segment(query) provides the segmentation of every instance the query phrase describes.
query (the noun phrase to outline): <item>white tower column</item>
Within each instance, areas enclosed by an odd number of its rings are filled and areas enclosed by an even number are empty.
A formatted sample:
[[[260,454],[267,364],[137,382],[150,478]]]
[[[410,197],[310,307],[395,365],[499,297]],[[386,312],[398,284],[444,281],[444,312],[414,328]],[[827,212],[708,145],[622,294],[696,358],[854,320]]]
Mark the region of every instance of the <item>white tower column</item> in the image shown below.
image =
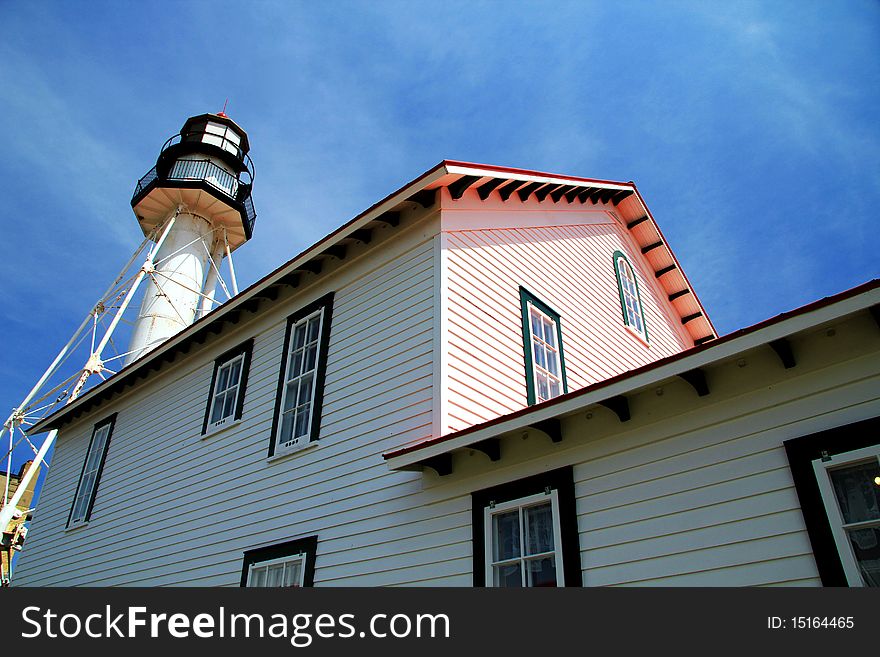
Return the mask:
[[[177,217],[174,225],[156,257],[157,264],[147,283],[140,311],[134,327],[126,363],[130,363],[192,324],[200,307],[209,255],[215,241],[212,224],[204,218],[183,210]]]

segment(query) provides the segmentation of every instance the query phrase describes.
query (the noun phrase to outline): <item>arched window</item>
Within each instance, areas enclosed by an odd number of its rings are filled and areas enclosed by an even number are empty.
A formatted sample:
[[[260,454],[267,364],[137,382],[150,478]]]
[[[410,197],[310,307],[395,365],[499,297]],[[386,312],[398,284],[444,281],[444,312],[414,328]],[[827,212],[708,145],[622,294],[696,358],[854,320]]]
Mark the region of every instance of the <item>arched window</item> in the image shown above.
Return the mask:
[[[647,341],[647,333],[637,280],[631,264],[622,252],[616,251],[613,256],[624,323],[631,330]]]

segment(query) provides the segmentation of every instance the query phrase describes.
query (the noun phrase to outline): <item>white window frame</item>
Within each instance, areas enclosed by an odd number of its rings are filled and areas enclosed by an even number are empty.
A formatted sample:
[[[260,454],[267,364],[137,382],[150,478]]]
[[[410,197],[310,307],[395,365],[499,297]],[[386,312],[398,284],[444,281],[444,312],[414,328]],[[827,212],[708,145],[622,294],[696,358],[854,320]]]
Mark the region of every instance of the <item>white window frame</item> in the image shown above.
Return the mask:
[[[565,387],[562,374],[562,368],[560,335],[558,323],[555,319],[543,311],[529,300],[527,304],[528,313],[529,339],[530,356],[532,360],[533,384],[536,404],[552,399],[565,393]],[[535,336],[532,324],[532,313],[536,313],[542,321],[547,320],[552,324],[554,337],[557,343],[555,348],[548,345],[544,339]],[[554,375],[546,368],[539,365],[535,356],[536,339],[546,356],[553,354],[558,374]],[[542,398],[539,392],[539,375],[545,376],[548,380],[548,392],[549,392],[551,378],[557,382],[559,391],[558,395],[550,396],[546,399]]]
[[[484,507],[484,533],[485,577],[484,582],[487,587],[495,587],[494,567],[500,564],[520,562],[523,584],[525,588],[527,575],[526,563],[537,558],[546,558],[550,552],[533,555],[525,555],[524,509],[551,501],[554,549],[552,553],[555,557],[556,573],[556,587],[565,587],[562,551],[558,493],[555,488],[547,492],[541,493]],[[519,557],[498,561],[493,560],[493,547],[494,543],[493,528],[493,516],[513,510],[519,509],[520,553]]]
[[[78,526],[87,523],[89,518],[89,512],[97,492],[97,486],[105,457],[107,445],[115,422],[111,419],[103,422],[93,428],[89,446],[71,509],[68,527]],[[83,502],[82,514],[77,514],[77,507]],[[100,443],[96,440],[100,434],[101,438]]]
[[[285,356],[282,388],[280,404],[278,408],[278,418],[276,434],[274,438],[275,444],[275,455],[285,454],[304,448],[312,442],[312,428],[314,420],[315,398],[319,376],[319,368],[322,356],[321,349],[322,338],[325,327],[325,315],[326,307],[322,306],[313,312],[290,325],[289,342]],[[314,368],[308,371],[313,373],[310,400],[308,404],[309,415],[306,433],[300,436],[292,436],[287,440],[282,440],[282,433],[284,426],[285,405],[289,386],[294,380],[303,378],[309,372],[303,372],[296,376],[289,378],[289,369],[296,349],[294,340],[297,327],[308,324],[316,316],[320,318],[316,341],[316,351]],[[292,425],[294,432],[296,425],[295,416]],[[303,351],[309,343],[305,341],[302,347]]]
[[[254,562],[249,565],[248,572],[247,587],[252,587],[254,574],[256,570],[265,568],[268,572],[268,567],[281,563],[285,564],[285,569],[289,563],[298,563],[300,567],[299,574],[299,579],[296,586],[300,587],[304,587],[306,568],[308,555],[305,551],[299,553],[268,560]]]
[[[880,463],[880,444],[811,461],[813,467],[834,540],[848,584],[854,587],[865,586],[855,555],[847,535],[847,529],[880,527],[880,519],[850,524],[845,523],[831,480],[830,471],[844,467],[874,461]]]
[[[234,421],[240,400],[240,396],[243,392],[241,383],[244,375],[245,359],[245,352],[242,352],[217,365],[209,403],[207,433],[217,430],[225,425]],[[233,404],[231,414],[223,417],[216,421],[211,420],[214,414],[215,406],[220,395],[223,395],[224,402],[232,386],[218,392],[217,387],[219,384],[221,371],[225,368],[231,368],[235,362],[240,362],[238,380],[235,386],[235,403]]]
[[[641,339],[647,342],[644,312],[640,299],[639,291],[634,269],[625,255],[619,254],[616,257],[618,284],[623,303],[623,311],[625,316],[624,323],[627,328]],[[636,327],[637,322],[641,327]]]

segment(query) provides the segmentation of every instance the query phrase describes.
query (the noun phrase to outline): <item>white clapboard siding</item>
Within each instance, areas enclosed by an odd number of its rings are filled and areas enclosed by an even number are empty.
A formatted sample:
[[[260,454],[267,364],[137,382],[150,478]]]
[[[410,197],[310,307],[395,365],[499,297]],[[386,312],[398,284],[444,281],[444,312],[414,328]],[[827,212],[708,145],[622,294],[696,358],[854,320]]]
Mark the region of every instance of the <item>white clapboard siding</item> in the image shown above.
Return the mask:
[[[257,319],[234,330],[110,404],[93,417],[64,429],[26,554],[16,575],[17,585],[238,585],[243,550],[301,536],[318,535],[316,584],[470,583],[470,497],[460,494],[426,498],[419,474],[388,472],[380,454],[400,445],[431,437],[433,402],[434,218],[408,229],[314,289],[280,301]],[[335,295],[320,442],[293,456],[266,461],[287,314],[332,288]],[[242,421],[202,438],[201,428],[215,356],[252,336],[255,340]],[[66,532],[64,527],[93,423],[113,412],[119,413],[89,526]],[[86,539],[92,556],[75,561],[57,559],[56,545]],[[435,564],[428,570],[418,564]]]
[[[448,291],[446,344],[448,349],[447,382],[444,432],[454,431],[518,410],[527,404],[519,291],[521,285],[560,314],[568,388],[574,390],[678,352],[691,345],[660,285],[624,228],[606,214],[603,223],[533,227],[457,230],[446,233],[445,279]],[[628,255],[639,281],[641,298],[649,337],[649,346],[630,333],[623,324],[612,254],[619,249]]]
[[[768,385],[715,402],[709,396],[697,410],[583,446],[587,456],[575,467],[578,525],[584,581],[586,585],[767,585],[775,583],[820,584],[782,441],[877,415],[880,392],[877,351],[866,357],[845,361],[812,372],[781,374],[764,375],[763,363],[749,364]]]
[[[537,289],[535,254],[522,252],[526,229],[439,234],[437,214],[412,223],[373,251],[234,328],[62,431],[28,542],[15,575],[15,585],[238,586],[243,551],[316,534],[316,586],[470,586],[473,580],[472,492],[562,466],[573,466],[582,581],[588,586],[817,586],[820,582],[782,442],[880,414],[880,353],[872,319],[849,319],[836,325],[834,342],[823,332],[791,339],[799,365],[787,371],[769,347],[750,351],[744,367],[729,359],[706,367],[711,393],[700,398],[683,380],[628,395],[633,419],[622,424],[608,410],[590,407],[562,418],[564,439],[559,445],[529,433],[504,437],[500,463],[459,452],[453,475],[389,471],[382,453],[427,439],[436,429],[439,307],[448,309],[450,355],[446,377],[462,403],[449,405],[449,421],[473,422],[525,402],[523,390],[514,391],[509,377],[522,377],[522,341],[515,281],[523,280],[563,313],[564,331],[621,331],[613,272],[584,294],[615,317],[606,321],[554,288]],[[294,455],[267,459],[287,315],[332,289],[335,293],[320,442]],[[201,430],[215,357],[250,337],[254,345],[242,420],[203,438]],[[118,416],[89,526],[64,530],[93,425],[114,411]],[[607,270],[611,259],[591,251],[628,243],[611,224],[553,226],[534,236],[548,258],[551,250],[571,264],[581,258]],[[437,254],[444,239],[470,251],[459,264],[451,255],[446,276],[473,276],[473,289],[460,288],[455,303],[438,304]],[[571,380],[580,385],[607,374],[587,352],[570,356]],[[664,311],[662,295],[647,280],[641,294],[656,294],[648,331]],[[512,298],[482,293],[502,284],[495,270],[508,272]],[[616,338],[597,343],[633,368]],[[681,335],[671,330],[656,342],[673,352]],[[483,339],[469,317],[479,316],[497,339]],[[59,546],[85,546],[81,556],[59,558]]]

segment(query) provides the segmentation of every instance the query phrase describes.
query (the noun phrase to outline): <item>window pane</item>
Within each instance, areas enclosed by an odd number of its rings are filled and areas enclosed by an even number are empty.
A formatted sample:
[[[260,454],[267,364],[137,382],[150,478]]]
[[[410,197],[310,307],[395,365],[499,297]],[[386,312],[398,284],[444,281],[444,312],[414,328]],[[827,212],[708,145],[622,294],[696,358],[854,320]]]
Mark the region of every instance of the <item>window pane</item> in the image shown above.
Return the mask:
[[[561,390],[560,386],[559,381],[550,378],[549,385],[550,394],[549,398],[553,398],[561,394]]]
[[[228,367],[222,365],[218,370],[216,386],[215,390],[220,391],[225,390],[227,386],[229,371]]]
[[[307,348],[307,352],[306,363],[305,361],[304,371],[309,371],[314,369],[315,367],[317,355],[317,345],[313,345]]]
[[[294,420],[294,411],[288,411],[283,414],[279,440],[283,443],[289,440],[293,437],[292,433]]]
[[[98,468],[102,457],[107,434],[109,431],[109,426],[106,425],[95,432],[89,452],[87,456],[87,461],[86,470],[94,470]]]
[[[310,407],[304,406],[297,410],[295,437],[303,436],[307,434],[308,430],[310,414]]]
[[[544,558],[528,561],[527,572],[528,581],[527,585],[533,587],[557,587],[557,580],[555,558],[551,557],[544,557]]]
[[[521,563],[516,563],[493,567],[494,577],[494,586],[499,587],[522,587]]]
[[[300,405],[309,403],[311,400],[311,396],[313,384],[314,374],[310,374],[301,378],[299,384],[298,401],[296,402]]]
[[[284,563],[269,566],[267,570],[266,583],[266,587],[281,587],[283,580]]]
[[[527,554],[537,554],[552,551],[554,548],[552,515],[551,504],[549,503],[524,508],[525,520],[525,526],[527,534]]]
[[[293,345],[292,349],[301,349],[303,346],[305,341],[306,327],[304,323],[296,326],[294,330]]]
[[[533,309],[530,314],[531,326],[531,331],[533,335],[540,337],[541,335],[541,319],[539,314]]]
[[[543,346],[538,343],[535,343],[534,348],[535,362],[538,366],[546,369],[546,354]]]
[[[229,382],[230,387],[238,384],[239,379],[241,370],[242,361],[240,359],[236,359],[229,367],[230,371]]]
[[[86,494],[84,489],[81,489],[80,493],[77,497],[75,501],[72,517],[72,521],[78,522],[84,519],[86,507],[85,500],[86,502]]]
[[[316,316],[316,317],[310,320],[308,330],[308,341],[312,342],[316,341],[319,333],[320,323],[320,316]]]
[[[235,388],[226,393],[226,396],[223,408],[223,413],[222,418],[230,417],[234,415],[234,409],[236,398],[237,388]]]
[[[302,562],[301,560],[294,560],[286,563],[284,575],[284,586],[289,587],[300,586]]]
[[[225,397],[225,393],[222,393],[214,399],[212,411],[210,421],[212,423],[219,421],[223,417],[222,413],[223,409],[223,404]]]
[[[93,471],[98,468],[102,450],[102,445],[97,444],[97,440],[92,446],[87,456],[85,471]]]
[[[492,515],[493,557],[493,561],[500,561],[520,556],[520,546],[519,509],[507,512]]]
[[[543,322],[544,332],[544,338],[545,342],[552,347],[556,347],[555,336],[555,324],[551,322],[545,318]]]
[[[537,373],[536,377],[537,387],[537,395],[540,400],[545,400],[550,399],[548,380],[545,374]]]
[[[302,370],[303,352],[301,351],[297,351],[292,356],[288,372],[288,380],[292,379],[300,375]]]
[[[91,497],[94,483],[96,475],[96,471],[84,472],[74,505],[74,510],[72,518],[73,521],[79,521],[84,520]]]
[[[248,586],[255,587],[266,587],[266,568],[254,568],[251,573],[251,578]]]
[[[296,380],[286,385],[283,406],[283,411],[288,411],[292,409],[297,405],[297,401],[299,384],[297,380]]]
[[[880,467],[876,460],[864,463],[829,471],[833,486],[845,524],[874,520],[880,520],[880,487],[875,482],[875,478],[880,476]]]
[[[553,352],[547,352],[547,364],[546,368],[549,372],[555,376],[559,376],[559,371],[557,354]]]
[[[866,586],[876,587],[880,585],[880,529],[876,528],[867,528],[869,529],[852,530],[847,533],[850,540],[862,578]]]

